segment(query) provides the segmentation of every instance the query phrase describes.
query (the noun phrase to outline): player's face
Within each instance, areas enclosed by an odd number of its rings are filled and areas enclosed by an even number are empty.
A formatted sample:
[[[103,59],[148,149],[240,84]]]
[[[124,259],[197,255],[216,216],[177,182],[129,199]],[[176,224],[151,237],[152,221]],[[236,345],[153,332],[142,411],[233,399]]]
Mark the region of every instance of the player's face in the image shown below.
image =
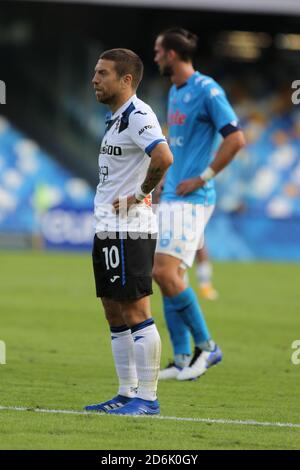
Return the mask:
[[[171,76],[172,74],[172,65],[171,67],[168,51],[165,50],[162,45],[162,37],[158,36],[155,43],[154,52],[155,53],[154,60],[157,65],[158,65],[161,75],[166,76]]]
[[[115,101],[116,97],[121,93],[122,89],[122,79],[118,75],[115,69],[115,62],[103,59],[100,59],[97,64],[95,68],[95,74],[92,81],[95,91],[96,97],[98,101],[105,104],[109,104]]]

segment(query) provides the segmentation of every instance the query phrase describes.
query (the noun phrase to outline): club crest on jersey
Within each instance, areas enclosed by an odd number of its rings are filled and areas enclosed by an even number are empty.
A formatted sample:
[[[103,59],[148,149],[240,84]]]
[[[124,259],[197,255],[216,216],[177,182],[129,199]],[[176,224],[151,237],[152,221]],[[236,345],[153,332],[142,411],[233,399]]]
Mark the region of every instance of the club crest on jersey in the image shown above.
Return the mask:
[[[190,102],[192,98],[192,94],[190,93],[186,93],[183,98],[183,102],[186,103]]]
[[[112,133],[113,134],[118,131],[119,131],[121,121],[121,117],[119,117],[116,122]]]

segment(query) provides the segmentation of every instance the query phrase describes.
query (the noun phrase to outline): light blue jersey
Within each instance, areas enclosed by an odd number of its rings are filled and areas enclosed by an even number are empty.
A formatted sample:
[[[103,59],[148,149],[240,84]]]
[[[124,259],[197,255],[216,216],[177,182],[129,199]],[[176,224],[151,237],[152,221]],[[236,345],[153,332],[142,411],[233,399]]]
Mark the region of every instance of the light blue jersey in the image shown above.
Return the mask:
[[[196,71],[183,86],[178,87],[174,85],[170,88],[168,110],[169,144],[174,157],[174,162],[168,170],[161,199],[163,201],[182,201],[206,205],[215,204],[216,197],[213,180],[208,181],[205,186],[185,196],[176,195],[176,189],[180,182],[187,179],[199,176],[213,160],[213,155],[216,145],[216,141],[219,131],[224,137],[238,127],[237,117],[226,97],[224,90],[213,79]]]

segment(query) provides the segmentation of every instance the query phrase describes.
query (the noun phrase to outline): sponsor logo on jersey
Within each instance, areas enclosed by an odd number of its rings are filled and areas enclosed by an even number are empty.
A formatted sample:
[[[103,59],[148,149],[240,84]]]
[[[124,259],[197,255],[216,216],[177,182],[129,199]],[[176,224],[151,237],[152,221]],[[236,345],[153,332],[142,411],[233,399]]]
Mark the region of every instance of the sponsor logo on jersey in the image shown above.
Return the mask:
[[[118,275],[116,275],[111,278],[110,279],[111,282],[113,283],[119,278],[121,277]]]
[[[122,148],[119,146],[115,146],[109,145],[105,144],[107,145],[102,146],[100,150],[100,154],[105,154],[109,155],[118,156],[122,155]]]
[[[140,130],[138,134],[140,135],[144,133],[144,131],[154,128],[155,127],[151,125],[147,125],[145,126]]]
[[[182,125],[184,124],[187,117],[187,115],[183,113],[179,113],[181,112],[177,110],[175,113],[170,113],[168,117],[168,124],[169,126],[176,125]]]
[[[137,114],[146,115],[148,114],[145,112],[139,111],[137,111],[133,114]]]
[[[177,136],[175,137],[170,137],[169,140],[170,146],[174,148],[175,147],[182,147],[184,141],[183,136]]]

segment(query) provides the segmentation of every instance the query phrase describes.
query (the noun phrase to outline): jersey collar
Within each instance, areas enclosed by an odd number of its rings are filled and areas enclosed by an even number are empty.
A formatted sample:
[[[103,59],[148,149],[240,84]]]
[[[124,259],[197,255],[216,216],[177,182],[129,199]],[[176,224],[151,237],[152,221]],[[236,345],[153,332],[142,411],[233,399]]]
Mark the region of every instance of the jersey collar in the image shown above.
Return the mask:
[[[176,90],[179,90],[187,85],[188,85],[192,84],[195,79],[200,76],[200,72],[196,71],[188,78],[188,80],[187,81],[177,87],[176,86]]]
[[[135,102],[137,99],[137,97],[135,93],[134,95],[133,95],[112,115],[111,114],[111,119],[113,119],[124,112],[130,105],[130,104]]]

